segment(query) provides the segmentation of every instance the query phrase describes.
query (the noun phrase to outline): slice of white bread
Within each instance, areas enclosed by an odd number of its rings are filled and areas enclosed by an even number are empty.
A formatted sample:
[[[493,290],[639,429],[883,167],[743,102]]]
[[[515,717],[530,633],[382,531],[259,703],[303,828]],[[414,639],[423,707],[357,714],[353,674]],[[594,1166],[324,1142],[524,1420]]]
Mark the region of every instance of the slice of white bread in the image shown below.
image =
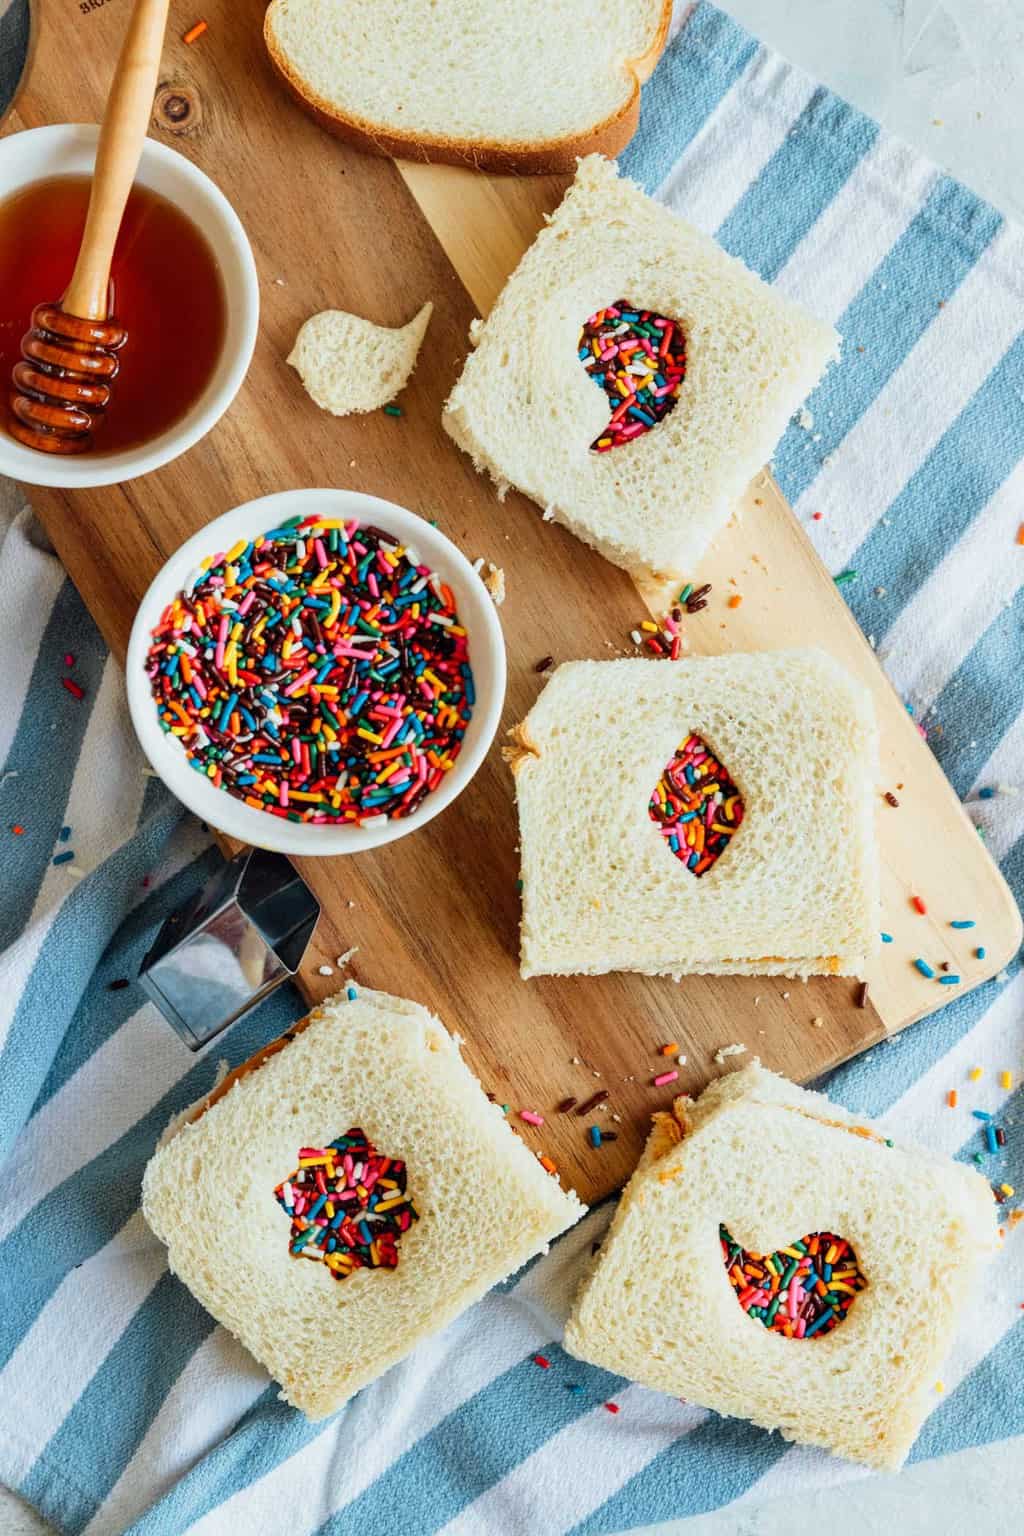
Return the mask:
[[[993,1194],[981,1175],[959,1163],[887,1141],[884,1132],[832,1104],[825,1096],[796,1087],[755,1064],[713,1083],[695,1104],[678,1099],[672,1115],[658,1116],[643,1157],[626,1190],[592,1272],[584,1282],[566,1328],[565,1345],[571,1354],[659,1390],[880,1469],[901,1466],[935,1397],[935,1382],[980,1265],[995,1251],[997,1226]],[[768,1254],[818,1232],[831,1232],[851,1243],[866,1284],[839,1325],[815,1338],[786,1338],[744,1313],[727,1275],[719,1238],[720,1223],[751,1253]]]
[[[265,17],[264,37],[272,61],[290,89],[323,126],[366,150],[410,159],[453,162],[498,172],[572,172],[577,156],[597,149],[614,156],[631,140],[638,122],[640,89],[665,47],[673,0],[464,0],[272,0]]]
[[[338,416],[373,411],[390,402],[404,387],[413,370],[433,310],[429,302],[402,328],[386,328],[344,311],[324,311],[310,317],[301,327],[287,361],[298,372],[307,391],[317,405]]]
[[[304,1023],[225,1081],[170,1131],[144,1171],[143,1210],[150,1227],[168,1247],[170,1267],[205,1307],[245,1345],[282,1385],[284,1398],[313,1419],[323,1418],[531,1257],[584,1213],[581,1204],[542,1169],[462,1061],[456,1040],[421,1005],[361,988],[353,999],[341,993],[316,1008]],[[338,1281],[322,1262],[311,1263],[289,1252],[290,1221],[274,1190],[297,1166],[299,1148],[322,1148],[358,1125],[381,1154],[406,1161],[408,1190],[419,1219],[400,1237],[397,1269],[363,1268]]]
[[[515,775],[520,826],[522,894],[521,961],[523,976],[632,970],[653,974],[860,974],[878,943],[879,876],[874,822],[877,732],[870,693],[829,656],[815,649],[667,661],[639,659],[571,662],[558,667],[505,752]],[[678,746],[691,732],[698,735],[726,768],[744,803],[744,821],[712,868],[697,879],[672,851],[648,810],[653,790]]]
[[[474,349],[447,403],[443,422],[453,439],[504,489],[511,484],[611,560],[636,575],[688,577],[750,481],[770,457],[791,416],[838,353],[839,335],[776,292],[706,236],[617,175],[615,164],[593,155],[583,161],[562,203],[513,272],[488,319],[473,329]],[[621,299],[680,323],[687,343],[686,373],[675,408],[652,430],[603,454],[590,447],[608,421],[612,406],[578,359],[580,329],[589,317]]]

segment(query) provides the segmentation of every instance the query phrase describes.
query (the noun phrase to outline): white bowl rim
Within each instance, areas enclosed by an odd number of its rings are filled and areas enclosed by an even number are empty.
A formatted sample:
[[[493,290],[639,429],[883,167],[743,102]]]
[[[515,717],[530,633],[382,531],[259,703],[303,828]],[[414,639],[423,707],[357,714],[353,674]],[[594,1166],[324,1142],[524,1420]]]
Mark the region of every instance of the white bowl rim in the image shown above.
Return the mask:
[[[336,488],[291,488],[242,503],[217,517],[184,542],[162,566],[142,598],[132,626],[126,661],[127,693],[131,720],[147,760],[169,790],[202,821],[245,844],[293,855],[320,857],[354,854],[398,840],[428,823],[456,798],[475,776],[494,740],[504,701],[507,671],[503,631],[494,603],[477,571],[449,537],[416,513],[367,492]],[[376,524],[414,546],[424,561],[456,589],[462,622],[473,627],[469,659],[478,688],[470,726],[455,766],[410,817],[376,822],[366,827],[339,827],[289,822],[259,811],[213,785],[188,765],[182,745],[161,730],[144,665],[150,634],[170,599],[204,557],[230,546],[243,532],[251,536],[279,525],[282,519],[315,511]],[[481,642],[494,679],[484,691],[478,687],[482,673]]]
[[[181,456],[211,431],[233,402],[248,372],[258,335],[260,308],[259,279],[249,238],[234,208],[214,180],[180,152],[147,136],[144,144],[140,169],[148,162],[172,167],[204,197],[221,224],[242,272],[242,293],[228,299],[238,306],[243,326],[239,344],[221,382],[189,424],[177,423],[149,443],[116,452],[63,458],[30,450],[0,431],[0,473],[28,485],[80,489],[114,485],[160,468]],[[96,124],[52,124],[0,136],[0,196],[5,198],[50,174],[60,174],[59,167],[41,168],[28,179],[4,185],[3,168],[6,158],[28,152],[27,141],[45,145],[50,139],[54,157],[96,148],[100,130]]]

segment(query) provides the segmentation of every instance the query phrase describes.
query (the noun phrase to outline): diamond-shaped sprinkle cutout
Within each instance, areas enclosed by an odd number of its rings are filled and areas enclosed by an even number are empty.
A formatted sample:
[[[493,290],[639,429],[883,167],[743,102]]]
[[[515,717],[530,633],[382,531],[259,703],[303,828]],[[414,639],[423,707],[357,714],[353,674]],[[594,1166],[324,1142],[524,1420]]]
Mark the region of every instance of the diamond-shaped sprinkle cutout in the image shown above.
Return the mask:
[[[607,394],[611,410],[609,423],[590,447],[597,452],[606,452],[642,435],[661,422],[676,406],[686,373],[686,341],[679,322],[621,300],[591,315],[583,324],[578,345],[578,357],[586,372]]]
[[[698,878],[708,872],[725,850],[744,819],[744,803],[728,772],[699,735],[689,733],[665,768],[649,802],[649,816],[659,825],[672,853]]]
[[[352,1128],[324,1148],[304,1147],[298,1151],[298,1166],[275,1188],[274,1195],[291,1220],[289,1250],[292,1255],[325,1263],[335,1279],[342,1280],[359,1268],[396,1268],[399,1261],[398,1242],[418,1216],[407,1190],[407,1174],[405,1162],[378,1153],[361,1128]]]
[[[832,1232],[820,1232],[807,1235],[767,1256],[748,1251],[733,1239],[724,1224],[720,1225],[719,1233],[727,1276],[743,1311],[771,1331],[798,1340],[822,1337],[844,1321],[855,1299],[868,1285],[851,1244]]]

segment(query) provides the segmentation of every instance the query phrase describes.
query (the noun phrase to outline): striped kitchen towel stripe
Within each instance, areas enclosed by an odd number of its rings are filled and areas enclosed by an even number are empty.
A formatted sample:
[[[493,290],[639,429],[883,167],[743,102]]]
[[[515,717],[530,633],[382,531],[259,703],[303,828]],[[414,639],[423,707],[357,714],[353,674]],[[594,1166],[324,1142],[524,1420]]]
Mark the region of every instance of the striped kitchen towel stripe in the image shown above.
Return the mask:
[[[133,974],[160,917],[204,878],[216,854],[151,780],[125,727],[123,682],[26,511],[0,522],[0,883],[0,1267],[0,1475],[66,1531],[341,1536],[353,1531],[599,1533],[841,1482],[853,1469],[569,1360],[557,1345],[573,1285],[609,1210],[595,1211],[551,1251],[354,1400],[334,1421],[311,1426],[283,1405],[263,1373],[173,1280],[137,1212],[140,1170],[168,1116],[211,1084],[214,1060],[189,1056],[133,986],[109,988]],[[711,5],[692,9],[645,92],[640,133],[623,159],[628,172],[846,335],[844,353],[779,446],[775,472],[831,571],[856,571],[842,589],[1016,892],[1024,890],[1024,716],[1020,523],[1024,501],[1023,237],[992,209],[758,43]],[[832,1092],[892,1128],[967,1161],[979,1150],[969,1109],[948,1110],[944,1093],[983,1067],[976,1103],[1020,1122],[1022,1089],[1001,1087],[1000,1068],[1021,1066],[1024,978],[1016,961],[1005,975],[834,1074]],[[913,1454],[917,1460],[1023,1437],[1024,1223],[1012,1230],[944,1372],[944,1390]],[[229,1034],[224,1054],[236,1062],[297,1012],[297,999],[283,991]],[[1005,1149],[983,1163],[988,1177],[1024,1188],[1024,1135],[1010,1133]],[[59,685],[67,668],[86,686],[80,702]]]

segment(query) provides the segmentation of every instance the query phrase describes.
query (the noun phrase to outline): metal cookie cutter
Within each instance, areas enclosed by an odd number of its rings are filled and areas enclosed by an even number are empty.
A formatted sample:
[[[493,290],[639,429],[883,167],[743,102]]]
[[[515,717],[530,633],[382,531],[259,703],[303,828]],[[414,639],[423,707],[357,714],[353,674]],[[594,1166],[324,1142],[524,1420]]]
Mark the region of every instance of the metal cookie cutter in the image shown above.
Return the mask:
[[[201,891],[165,920],[141,966],[139,980],[147,994],[190,1049],[198,1051],[296,973],[319,916],[320,904],[283,855],[256,849],[233,858]]]

